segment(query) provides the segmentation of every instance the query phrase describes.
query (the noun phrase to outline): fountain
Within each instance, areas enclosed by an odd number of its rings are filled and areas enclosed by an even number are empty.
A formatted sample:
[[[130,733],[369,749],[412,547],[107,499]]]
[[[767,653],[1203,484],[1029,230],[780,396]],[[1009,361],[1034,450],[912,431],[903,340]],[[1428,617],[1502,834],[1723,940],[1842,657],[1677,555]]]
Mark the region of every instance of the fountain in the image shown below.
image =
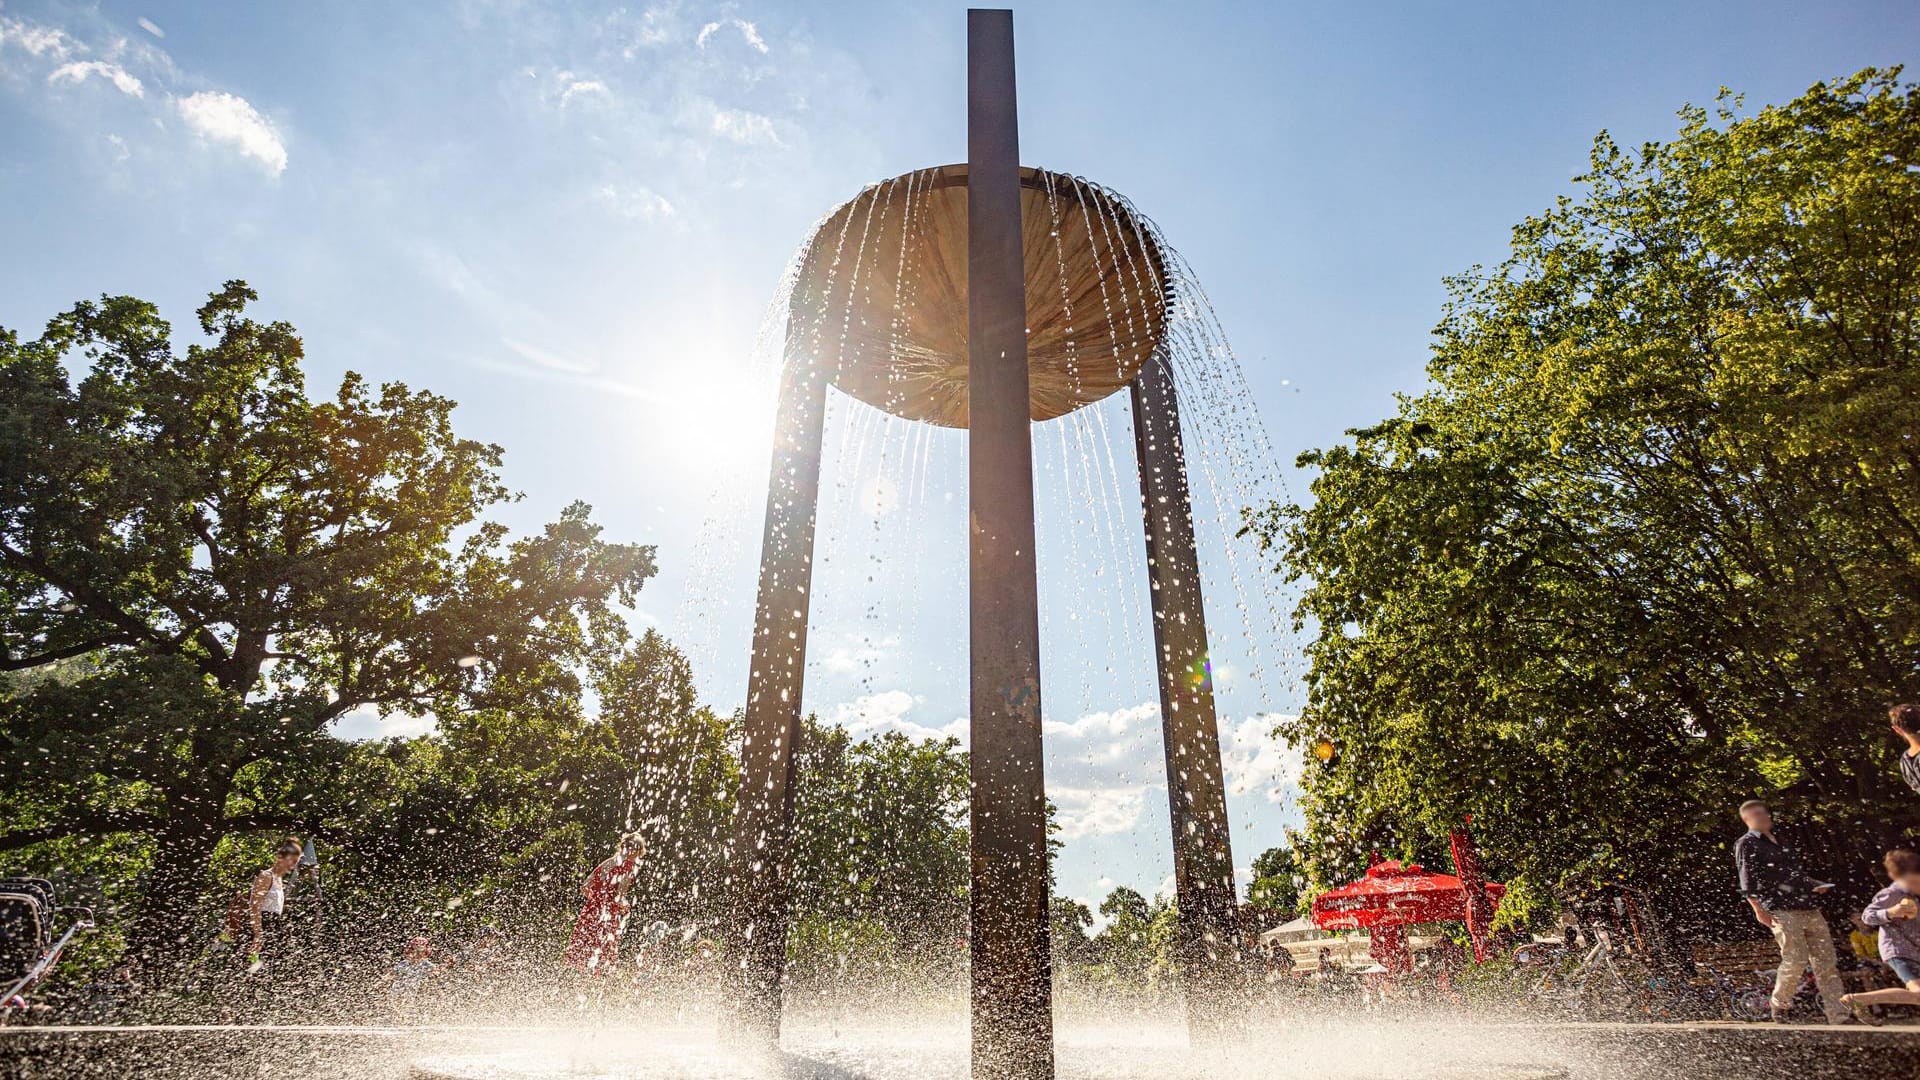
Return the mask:
[[[1205,477],[1217,526],[1266,499],[1258,487],[1274,459],[1243,382],[1191,273],[1153,225],[1118,194],[1078,176],[1019,166],[1011,14],[969,12],[969,151],[966,163],[921,169],[867,187],[824,219],[801,251],[783,308],[785,336],[761,557],[735,834],[733,957],[719,1040],[704,995],[673,981],[605,1008],[599,984],[502,980],[458,1023],[373,1026],[350,995],[329,1005],[346,1024],[247,1025],[202,1023],[0,1028],[0,1078],[80,1075],[458,1078],[953,1078],[1133,1078],[1375,1080],[1618,1080],[1800,1080],[1808,1076],[1916,1075],[1920,1061],[1911,1030],[1699,1023],[1546,1023],[1541,1002],[1508,991],[1506,1009],[1430,999],[1335,1004],[1307,985],[1267,994],[1265,1016],[1243,1007],[1232,863],[1189,468]],[[912,1012],[898,1004],[782,1023],[795,784],[825,423],[831,391],[919,427],[965,430],[970,441],[971,1043],[952,1010]],[[1131,409],[1172,829],[1184,1026],[1101,1002],[1055,1025],[1049,958],[1047,834],[1042,760],[1033,437],[1037,426],[1087,417],[1124,389]]]
[[[790,302],[759,578],[735,843],[737,1002],[742,1028],[765,1047],[779,1043],[795,761],[799,733],[824,416],[829,387],[900,417],[969,432],[972,827],[972,1070],[977,1077],[1050,1077],[1053,1059],[1031,428],[1127,389],[1131,398],[1143,502],[1179,908],[1178,960],[1192,1028],[1218,1027],[1233,998],[1238,966],[1235,897],[1216,719],[1176,386],[1165,347],[1174,285],[1158,238],[1118,196],[1080,179],[1018,165],[1011,12],[969,11],[969,157],[966,164],[919,170],[868,188],[828,217],[806,249]]]

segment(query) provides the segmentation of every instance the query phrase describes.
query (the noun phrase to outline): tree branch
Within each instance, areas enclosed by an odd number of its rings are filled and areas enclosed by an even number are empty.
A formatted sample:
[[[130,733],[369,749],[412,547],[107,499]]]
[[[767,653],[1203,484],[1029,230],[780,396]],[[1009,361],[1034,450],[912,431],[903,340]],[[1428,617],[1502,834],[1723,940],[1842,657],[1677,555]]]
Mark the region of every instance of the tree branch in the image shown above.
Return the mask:
[[[57,824],[16,830],[0,835],[0,852],[9,851],[35,844],[77,835],[97,836],[121,832],[146,831],[158,828],[162,820],[156,815],[144,812],[122,811],[108,811],[79,817],[69,817]]]
[[[224,833],[263,831],[296,834],[324,839],[337,839],[341,833],[320,823],[317,817],[278,811],[259,811],[223,817],[219,824]]]
[[[124,636],[93,639],[43,653],[23,656],[0,656],[0,671],[20,671],[87,654],[114,644],[130,643]]]
[[[209,568],[213,577],[218,580],[225,562],[224,555],[211,530],[211,524],[206,515],[200,508],[196,507],[191,515],[190,524],[193,531],[207,548],[209,553]]]
[[[153,627],[114,604],[98,591],[85,583],[68,579],[43,562],[5,543],[0,541],[0,555],[67,593],[73,599],[85,605],[94,614],[134,638],[163,644],[164,638]]]

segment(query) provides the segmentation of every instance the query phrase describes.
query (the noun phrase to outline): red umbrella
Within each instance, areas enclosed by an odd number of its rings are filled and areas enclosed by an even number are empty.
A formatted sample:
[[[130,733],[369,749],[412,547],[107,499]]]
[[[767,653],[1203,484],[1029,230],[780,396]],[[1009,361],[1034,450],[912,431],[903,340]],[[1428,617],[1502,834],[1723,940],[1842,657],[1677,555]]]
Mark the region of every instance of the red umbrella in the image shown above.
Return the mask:
[[[1465,825],[1450,832],[1450,845],[1465,903],[1465,921],[1473,947],[1476,962],[1484,963],[1487,957],[1487,939],[1495,909],[1495,901],[1489,895],[1489,889],[1475,841]],[[1470,824],[1470,816],[1465,821]]]
[[[1460,877],[1432,872],[1420,866],[1386,859],[1370,868],[1362,879],[1319,895],[1312,904],[1312,917],[1317,927],[1328,930],[1402,926],[1407,924],[1466,920],[1468,906]],[[1493,904],[1505,892],[1505,885],[1489,882],[1482,884]]]

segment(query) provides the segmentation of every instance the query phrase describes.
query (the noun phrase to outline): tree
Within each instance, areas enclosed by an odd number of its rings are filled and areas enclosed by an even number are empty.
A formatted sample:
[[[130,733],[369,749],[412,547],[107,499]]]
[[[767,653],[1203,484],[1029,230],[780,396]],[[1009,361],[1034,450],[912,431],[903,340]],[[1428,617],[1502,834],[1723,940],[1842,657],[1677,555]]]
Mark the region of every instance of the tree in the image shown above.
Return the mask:
[[[878,920],[904,950],[950,959],[953,942],[964,936],[970,875],[968,819],[969,765],[956,739],[916,740],[894,731],[855,740],[845,729],[821,724],[809,716],[800,743],[795,809],[793,911],[795,921],[812,917]]]
[[[1093,959],[1092,940],[1088,934],[1093,922],[1093,915],[1086,905],[1069,897],[1054,896],[1050,903],[1049,914],[1051,949],[1051,959],[1056,968],[1066,965],[1086,963]]]
[[[1893,71],[1867,70],[1752,114],[1724,95],[1717,110],[1684,109],[1678,138],[1631,153],[1600,136],[1581,192],[1517,227],[1506,263],[1453,278],[1424,394],[1402,398],[1396,415],[1300,462],[1317,470],[1311,507],[1278,507],[1250,523],[1307,587],[1297,619],[1313,632],[1308,708],[1281,734],[1332,753],[1307,771],[1307,869],[1322,884],[1355,871],[1368,849],[1410,852],[1471,813],[1492,870],[1515,875],[1518,910],[1558,887],[1627,878],[1698,918],[1725,906],[1733,806],[1756,795],[1782,803],[1784,819],[1812,826],[1813,859],[1836,875],[1864,866],[1872,847],[1920,819],[1895,777],[1883,710],[1920,685],[1920,369],[1913,352],[1920,323],[1920,94]]]
[[[732,818],[739,770],[733,747],[739,726],[698,704],[691,666],[682,653],[656,631],[648,630],[633,646],[594,666],[594,684],[604,736],[603,791],[625,786],[623,829],[640,831],[649,845],[649,857],[634,894],[637,907],[672,921],[717,919],[722,905]],[[611,851],[613,836],[602,846]]]
[[[577,911],[580,883],[624,833],[638,831],[650,846],[631,893],[635,920],[698,926],[712,923],[720,905],[737,768],[732,746],[735,726],[695,701],[690,664],[664,636],[650,630],[636,639],[596,638],[585,665],[597,711],[588,712],[579,692],[537,693],[530,687],[496,688],[507,704],[477,707],[443,717],[436,735],[356,747],[353,774],[320,795],[335,839],[335,875],[363,910],[461,912],[535,934],[563,931]]]
[[[454,435],[451,400],[393,383],[374,389],[350,373],[331,402],[309,400],[300,371],[303,346],[290,325],[247,318],[253,290],[231,281],[198,311],[206,342],[177,353],[155,307],[125,296],[78,304],[31,343],[0,329],[0,669],[21,673],[82,656],[93,666],[75,678],[16,684],[0,706],[0,788],[11,811],[0,851],[76,836],[144,835],[153,849],[133,944],[151,958],[169,955],[189,929],[216,845],[229,835],[267,830],[327,832],[311,793],[339,781],[352,756],[328,725],[355,708],[452,717],[527,697],[578,695],[576,668],[594,635],[619,635],[618,613],[654,571],[652,548],[604,542],[579,503],[537,535],[515,540],[483,515],[511,497],[498,479],[501,450]]]
[[[1262,852],[1252,863],[1252,877],[1247,890],[1247,903],[1252,906],[1285,913],[1289,916],[1297,914],[1301,906],[1301,887],[1299,862],[1292,849],[1287,847],[1273,847]]]
[[[1095,949],[1100,961],[1123,980],[1142,984],[1161,955],[1156,948],[1154,929],[1155,911],[1144,896],[1130,887],[1116,886],[1100,904],[1097,911],[1108,922],[1094,938]]]
[[[1098,910],[1102,916],[1113,922],[1124,920],[1136,923],[1144,923],[1150,919],[1150,904],[1138,891],[1126,886],[1116,886],[1101,903]]]

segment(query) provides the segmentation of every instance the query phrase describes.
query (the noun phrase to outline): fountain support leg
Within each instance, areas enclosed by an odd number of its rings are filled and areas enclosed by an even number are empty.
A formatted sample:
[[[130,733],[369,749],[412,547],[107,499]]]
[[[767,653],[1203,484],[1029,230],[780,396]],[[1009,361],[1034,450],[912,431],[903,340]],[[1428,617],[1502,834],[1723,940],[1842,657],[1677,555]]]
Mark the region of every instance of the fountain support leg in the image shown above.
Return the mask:
[[[1011,11],[968,11],[968,248],[971,746],[971,1043],[974,1080],[1041,1080],[1053,1075],[1048,913],[1049,889],[1043,786],[1035,532],[1022,224]]]
[[[740,1030],[759,1050],[777,1047],[781,1024],[783,970],[787,935],[796,749],[799,738],[811,578],[827,379],[816,358],[802,355],[796,330],[790,327],[785,369],[781,383],[759,573],[754,639],[745,712],[740,787],[735,821],[733,951],[740,978],[735,1001]]]
[[[1228,1020],[1244,979],[1238,961],[1237,904],[1204,612],[1175,385],[1167,358],[1157,354],[1144,366],[1130,388],[1144,515],[1179,913],[1176,955],[1186,995],[1190,1030],[1199,1038],[1217,1031]]]

